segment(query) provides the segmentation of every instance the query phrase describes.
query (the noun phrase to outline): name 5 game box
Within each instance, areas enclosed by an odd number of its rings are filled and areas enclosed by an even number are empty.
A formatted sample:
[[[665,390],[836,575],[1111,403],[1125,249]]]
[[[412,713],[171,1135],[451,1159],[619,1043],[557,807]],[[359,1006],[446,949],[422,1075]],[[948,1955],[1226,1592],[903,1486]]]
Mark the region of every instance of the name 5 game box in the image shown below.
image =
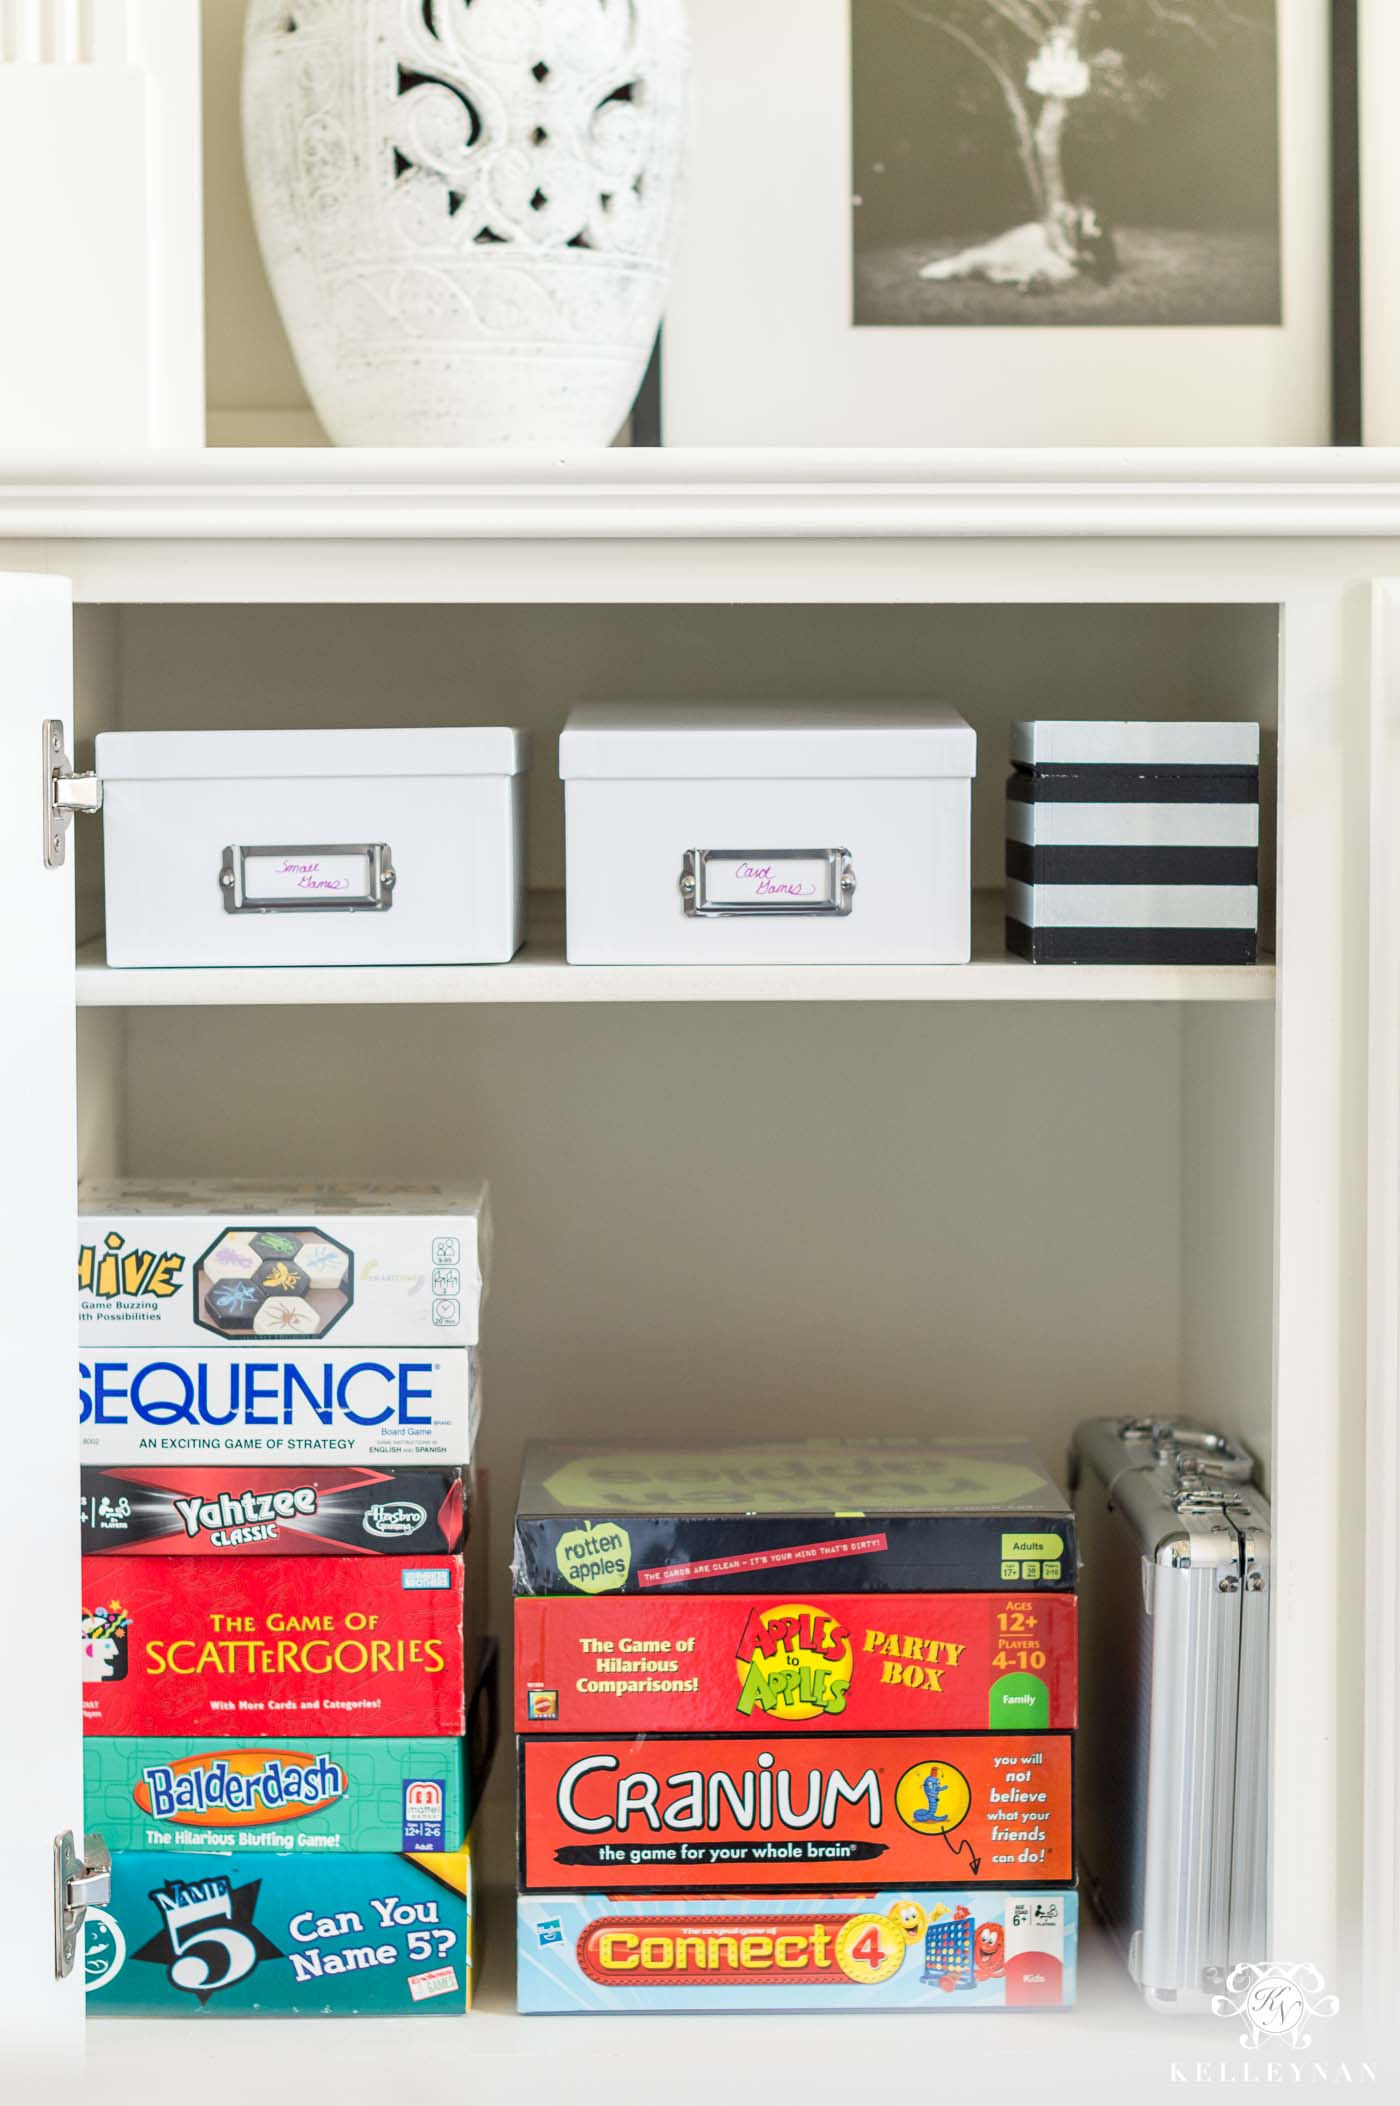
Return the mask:
[[[474,1975],[474,1914],[470,1852],[400,1856],[372,1852],[276,1858],[239,1851],[221,1858],[129,1850],[113,1856],[111,1902],[87,1912],[83,1938],[88,2009],[93,2016],[453,2016],[471,2007]]]
[[[291,1351],[212,1346],[204,1348],[87,1347],[79,1361],[78,1406],[83,1463],[104,1466],[192,1460],[232,1464],[320,1461],[356,1465],[426,1466],[469,1462],[474,1451],[480,1404],[476,1349],[300,1349]]]
[[[696,1895],[680,1899],[599,1894],[520,1897],[517,1907],[517,2007],[527,2014],[761,2011],[921,2012],[1065,2008],[1075,2001],[1078,1907],[1075,1891],[994,1894],[966,1891],[939,1895],[895,1889],[855,1895]]]
[[[463,1741],[451,1738],[308,1738],[305,1742],[152,1736],[87,1737],[84,1744],[84,1803],[87,1828],[102,1835],[111,1851],[255,1851],[271,1855],[342,1852],[460,1851],[471,1825],[472,1781]]]
[[[782,1725],[899,1732],[924,1729],[1072,1729],[1076,1723],[1076,1598],[1067,1594],[813,1595],[525,1597],[514,1602],[517,1732],[771,1732]]]
[[[574,1740],[529,1737],[520,1740],[520,1891],[639,1891],[726,1886],[747,1889],[889,1885],[1014,1887],[1068,1884],[1074,1879],[1070,1734],[845,1736],[829,1733],[755,1739],[658,1737]]]
[[[287,1188],[234,1180],[217,1184],[91,1183],[81,1186],[77,1276],[81,1342],[141,1342],[160,1347],[200,1345],[208,1341],[289,1345],[332,1338],[338,1346],[465,1346],[477,1344],[490,1241],[486,1189],[340,1187],[329,1184]]]
[[[460,1552],[465,1536],[466,1497],[462,1470],[306,1464],[241,1470],[227,1465],[85,1467],[81,1473],[82,1550],[87,1557],[126,1554],[192,1556],[394,1556]]]
[[[464,1560],[459,1556],[395,1559],[293,1558],[229,1559],[213,1580],[205,1559],[132,1557],[83,1558],[82,1673],[84,1731],[90,1735],[360,1733],[376,1736],[462,1734],[465,1722]]]
[[[822,1584],[843,1592],[904,1593],[993,1590],[1073,1592],[1078,1577],[1073,1512],[1030,1449],[1012,1442],[817,1440],[667,1448],[617,1442],[585,1446],[532,1445],[527,1452],[515,1530],[514,1573],[516,1595],[694,1592],[750,1593],[757,1589]]]

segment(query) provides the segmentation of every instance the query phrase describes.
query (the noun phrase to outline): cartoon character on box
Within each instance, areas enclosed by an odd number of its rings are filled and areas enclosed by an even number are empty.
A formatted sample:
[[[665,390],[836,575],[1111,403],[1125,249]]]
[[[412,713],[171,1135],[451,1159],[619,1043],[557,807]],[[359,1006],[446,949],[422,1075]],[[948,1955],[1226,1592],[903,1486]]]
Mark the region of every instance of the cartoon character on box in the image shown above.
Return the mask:
[[[991,1922],[976,1925],[967,1906],[959,1905],[950,1918],[937,1911],[935,1920],[929,1924],[925,1939],[924,1981],[949,1993],[969,1988],[1000,1977],[1004,1974],[1004,1925]]]

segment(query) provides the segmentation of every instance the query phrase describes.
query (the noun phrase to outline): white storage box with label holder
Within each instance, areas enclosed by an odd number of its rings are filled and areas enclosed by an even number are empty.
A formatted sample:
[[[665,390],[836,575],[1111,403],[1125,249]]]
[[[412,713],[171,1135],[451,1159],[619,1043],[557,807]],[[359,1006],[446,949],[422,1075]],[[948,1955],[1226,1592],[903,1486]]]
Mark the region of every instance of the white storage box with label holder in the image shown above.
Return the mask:
[[[964,964],[970,956],[970,795],[976,757],[975,733],[953,710],[934,705],[683,705],[669,710],[638,705],[588,706],[572,712],[560,740],[560,772],[566,786],[567,956],[571,964]]]
[[[505,727],[346,730],[105,733],[95,740],[104,821],[108,964],[114,967],[493,963],[513,957],[523,936],[525,732]]]

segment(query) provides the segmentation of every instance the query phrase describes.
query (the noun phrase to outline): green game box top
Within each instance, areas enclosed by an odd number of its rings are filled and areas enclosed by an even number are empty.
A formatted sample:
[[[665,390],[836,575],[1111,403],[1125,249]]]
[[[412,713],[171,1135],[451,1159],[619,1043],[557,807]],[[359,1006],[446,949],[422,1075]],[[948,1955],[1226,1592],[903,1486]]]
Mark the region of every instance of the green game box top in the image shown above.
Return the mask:
[[[751,1590],[766,1572],[778,1586],[805,1567],[821,1571],[821,1584],[850,1591],[909,1592],[1015,1586],[1072,1590],[1077,1574],[1073,1516],[1066,1498],[1025,1443],[980,1440],[868,1441],[826,1440],[674,1446],[619,1442],[569,1446],[534,1443],[527,1452],[514,1534],[516,1594]]]

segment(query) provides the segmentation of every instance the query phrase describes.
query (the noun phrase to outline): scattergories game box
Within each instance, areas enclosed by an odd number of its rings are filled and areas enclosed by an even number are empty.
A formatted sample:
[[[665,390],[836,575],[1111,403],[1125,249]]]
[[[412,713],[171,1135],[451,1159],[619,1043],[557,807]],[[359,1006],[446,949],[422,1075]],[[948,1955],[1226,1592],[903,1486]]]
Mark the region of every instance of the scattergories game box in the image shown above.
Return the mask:
[[[227,1559],[213,1582],[207,1559],[133,1556],[83,1558],[82,1670],[84,1731],[89,1734],[246,1735],[287,1734],[462,1735],[465,1725],[465,1568],[462,1556],[350,1559],[344,1557]]]
[[[521,1734],[642,1732],[769,1733],[782,1726],[874,1730],[1073,1728],[1076,1723],[1076,1600],[1072,1595],[999,1593],[834,1595],[825,1593],[690,1595],[663,1590],[651,1596],[521,1598],[514,1602],[516,1729]]]
[[[748,1593],[801,1583],[846,1592],[907,1594],[1015,1588],[1018,1593],[1073,1592],[1078,1578],[1073,1511],[1027,1446],[968,1439],[924,1442],[823,1440],[666,1448],[621,1443],[569,1446],[533,1444],[527,1454],[515,1530],[514,1577],[517,1596],[665,1592]]]

